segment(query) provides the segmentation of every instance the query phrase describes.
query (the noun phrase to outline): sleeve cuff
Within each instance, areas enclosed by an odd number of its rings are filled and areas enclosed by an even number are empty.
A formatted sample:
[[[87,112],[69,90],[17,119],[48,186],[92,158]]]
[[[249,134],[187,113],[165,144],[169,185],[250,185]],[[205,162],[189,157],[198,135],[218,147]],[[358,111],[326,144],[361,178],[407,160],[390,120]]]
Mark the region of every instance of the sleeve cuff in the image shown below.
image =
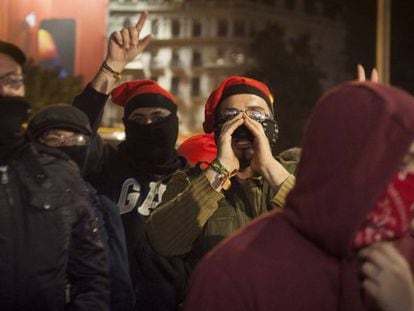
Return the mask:
[[[295,176],[293,175],[289,175],[289,177],[284,181],[280,187],[278,192],[277,192],[272,200],[272,203],[276,205],[278,207],[284,207],[288,193],[292,190],[295,184],[296,180]]]

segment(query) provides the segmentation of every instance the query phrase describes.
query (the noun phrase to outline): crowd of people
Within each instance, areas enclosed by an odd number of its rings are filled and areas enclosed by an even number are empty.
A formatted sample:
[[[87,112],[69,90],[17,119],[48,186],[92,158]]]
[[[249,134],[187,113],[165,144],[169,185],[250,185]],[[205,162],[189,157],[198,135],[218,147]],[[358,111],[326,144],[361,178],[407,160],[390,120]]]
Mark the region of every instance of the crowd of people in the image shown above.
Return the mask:
[[[8,42],[0,42],[0,310],[176,311],[309,310],[350,310],[414,311],[414,241],[410,233],[414,228],[414,97],[399,88],[380,84],[375,69],[367,82],[362,66],[358,68],[358,80],[344,83],[326,92],[316,104],[307,124],[302,147],[277,153],[278,126],[273,96],[265,84],[249,77],[229,76],[212,91],[205,105],[204,134],[191,137],[177,148],[179,125],[176,100],[171,93],[152,80],[119,81],[124,68],[151,43],[151,35],[139,38],[149,13],[144,12],[134,26],[114,32],[109,38],[106,57],[94,78],[70,104],[50,104],[30,117],[30,103],[26,102],[23,69],[27,57],[18,47]],[[116,147],[104,142],[97,133],[107,100],[122,107],[126,139]]]

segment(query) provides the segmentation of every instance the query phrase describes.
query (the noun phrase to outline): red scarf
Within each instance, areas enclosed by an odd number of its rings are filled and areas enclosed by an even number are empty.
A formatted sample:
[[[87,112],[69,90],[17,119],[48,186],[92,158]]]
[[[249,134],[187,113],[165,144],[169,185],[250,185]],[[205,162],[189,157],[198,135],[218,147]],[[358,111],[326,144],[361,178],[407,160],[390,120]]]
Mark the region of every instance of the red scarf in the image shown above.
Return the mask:
[[[409,230],[411,221],[414,216],[414,173],[399,172],[394,177],[384,193],[379,199],[375,208],[369,213],[367,218],[361,226],[357,233],[353,242],[354,248],[358,249],[379,241],[394,240],[403,237]]]

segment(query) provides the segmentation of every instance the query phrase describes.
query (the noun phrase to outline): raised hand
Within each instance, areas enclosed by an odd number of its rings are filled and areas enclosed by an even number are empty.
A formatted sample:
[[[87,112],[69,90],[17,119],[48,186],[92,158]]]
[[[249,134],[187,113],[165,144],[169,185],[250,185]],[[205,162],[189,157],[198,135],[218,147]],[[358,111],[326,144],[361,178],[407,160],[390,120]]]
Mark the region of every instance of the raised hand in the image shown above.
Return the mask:
[[[123,28],[122,30],[113,32],[109,38],[107,56],[105,61],[110,67],[116,71],[121,72],[124,67],[146,48],[153,36],[150,34],[141,39],[139,37],[148,16],[148,12],[144,11],[135,26],[128,28]]]
[[[243,113],[244,124],[254,136],[253,145],[254,152],[250,164],[251,169],[265,179],[275,191],[276,191],[281,184],[289,177],[289,173],[273,156],[268,139],[261,124],[251,118],[245,113]]]
[[[218,145],[217,160],[230,172],[239,170],[240,165],[239,161],[234,152],[232,146],[232,135],[237,128],[243,124],[244,120],[242,114],[238,114],[238,115],[225,123],[222,127],[220,136],[218,140]]]
[[[243,113],[244,124],[249,130],[252,134],[254,138],[253,142],[253,146],[254,152],[253,157],[250,163],[252,170],[262,175],[265,168],[274,160],[268,139],[265,133],[262,125],[258,122],[249,117],[246,113]]]

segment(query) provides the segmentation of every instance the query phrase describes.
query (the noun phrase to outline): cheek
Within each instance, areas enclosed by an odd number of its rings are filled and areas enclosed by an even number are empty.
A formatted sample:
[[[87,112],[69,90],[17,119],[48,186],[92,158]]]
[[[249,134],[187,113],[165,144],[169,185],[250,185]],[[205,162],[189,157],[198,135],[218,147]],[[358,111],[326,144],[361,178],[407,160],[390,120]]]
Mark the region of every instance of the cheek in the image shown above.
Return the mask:
[[[15,88],[3,87],[0,88],[1,89],[0,94],[8,96],[18,96],[23,97],[25,94],[25,88],[26,87],[22,86],[16,89]]]

